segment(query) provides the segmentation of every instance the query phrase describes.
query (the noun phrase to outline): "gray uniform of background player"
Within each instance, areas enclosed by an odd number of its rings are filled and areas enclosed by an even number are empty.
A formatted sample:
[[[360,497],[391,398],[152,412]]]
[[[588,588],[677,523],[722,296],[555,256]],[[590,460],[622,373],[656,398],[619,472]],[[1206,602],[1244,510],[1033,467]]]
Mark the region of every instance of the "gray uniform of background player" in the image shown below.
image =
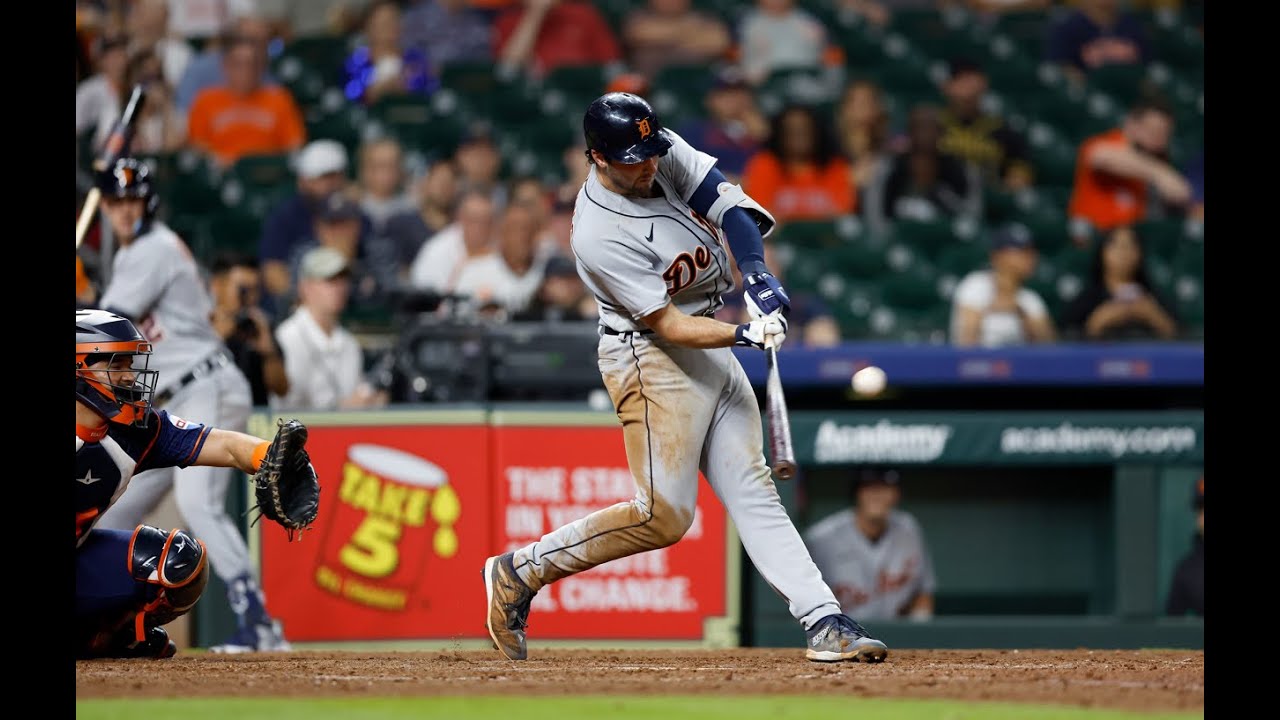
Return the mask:
[[[729,348],[704,350],[676,346],[653,334],[602,335],[598,347],[599,369],[623,425],[626,453],[638,489],[634,499],[601,510],[550,533],[514,553],[515,571],[531,590],[614,559],[679,541],[693,521],[700,468],[733,520],[747,552],[763,577],[788,601],[791,613],[807,627],[824,617],[841,612],[780,501],[762,452],[762,423],[757,401],[744,371]],[[664,196],[650,199],[623,197],[604,188],[593,167],[576,200],[571,239],[579,275],[597,298],[601,325],[620,331],[646,329],[639,319],[673,302],[688,315],[709,315],[721,306],[720,294],[733,289],[732,274],[720,231],[698,217],[686,203],[716,161],[668,130],[673,146],[659,162],[656,180]],[[667,293],[673,282],[683,286],[673,297]]]
[[[918,595],[935,593],[936,581],[931,560],[919,524],[910,514],[895,509],[889,514],[884,534],[874,544],[856,526],[853,511],[843,510],[823,519],[806,531],[804,537],[824,580],[832,586],[846,613],[861,619],[891,619],[900,617]]]
[[[149,368],[158,370],[156,396],[177,384],[188,372],[215,353],[227,351],[210,323],[212,301],[193,257],[184,242],[161,222],[155,219],[146,232],[115,252],[112,278],[98,306],[119,311],[132,318],[154,346]],[[166,468],[147,471],[134,477],[119,500],[104,515],[98,527],[131,530],[160,503],[169,489],[174,487],[176,503],[191,532],[206,544],[213,570],[227,583],[251,571],[246,543],[225,509],[226,494],[234,471],[228,468],[191,466],[184,469]],[[163,407],[172,415],[222,429],[245,432],[252,405],[249,383],[232,361],[180,389]]]

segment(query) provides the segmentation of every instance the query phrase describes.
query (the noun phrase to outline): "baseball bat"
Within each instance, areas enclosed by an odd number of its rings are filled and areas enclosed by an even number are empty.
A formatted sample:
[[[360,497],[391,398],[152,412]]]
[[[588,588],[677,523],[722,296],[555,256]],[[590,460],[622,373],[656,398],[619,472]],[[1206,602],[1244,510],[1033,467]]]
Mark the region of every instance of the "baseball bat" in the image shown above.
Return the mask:
[[[107,170],[121,157],[127,154],[134,134],[137,119],[145,100],[145,92],[143,84],[134,85],[129,101],[92,166],[95,173]],[[101,198],[100,190],[95,185],[88,193],[79,215],[76,228],[76,247],[79,248],[91,225]]]
[[[769,427],[769,440],[773,471],[780,480],[786,481],[794,477],[797,469],[789,424],[789,417],[777,363],[776,347],[770,345],[766,351],[768,372],[766,384],[766,411]]]

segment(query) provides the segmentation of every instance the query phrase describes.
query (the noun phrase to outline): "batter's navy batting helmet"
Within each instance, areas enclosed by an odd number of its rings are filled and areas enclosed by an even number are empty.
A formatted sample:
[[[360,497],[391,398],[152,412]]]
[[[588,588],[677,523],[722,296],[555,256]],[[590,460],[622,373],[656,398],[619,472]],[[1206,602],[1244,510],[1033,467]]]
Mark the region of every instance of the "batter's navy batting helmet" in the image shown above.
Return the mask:
[[[128,318],[102,310],[76,310],[76,398],[110,421],[144,426],[155,389],[158,371],[146,369],[153,347]],[[130,363],[127,369],[119,365],[113,366],[116,356],[129,356]],[[107,365],[95,369],[90,367],[106,361]]]
[[[148,219],[153,216],[158,206],[158,198],[155,193],[150,171],[145,163],[137,159],[129,157],[122,157],[106,170],[97,174],[97,187],[104,198],[140,198],[146,200],[146,211]]]
[[[583,126],[588,150],[595,150],[611,161],[629,164],[638,163],[654,156],[664,156],[672,144],[667,132],[661,125],[654,110],[646,100],[632,93],[615,92],[603,95],[591,103],[584,117]]]

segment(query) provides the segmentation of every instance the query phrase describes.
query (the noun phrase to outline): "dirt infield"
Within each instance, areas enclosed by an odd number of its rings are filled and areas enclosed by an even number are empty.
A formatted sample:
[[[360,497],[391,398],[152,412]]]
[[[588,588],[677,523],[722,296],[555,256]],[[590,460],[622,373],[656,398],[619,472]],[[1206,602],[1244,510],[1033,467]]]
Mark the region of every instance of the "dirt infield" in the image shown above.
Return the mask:
[[[439,695],[527,695],[644,694],[684,695],[809,694],[1034,702],[1136,710],[1202,710],[1204,705],[1204,664],[1203,651],[1127,651],[894,650],[880,665],[807,663],[798,649],[743,649],[735,650],[662,651],[538,650],[523,664],[502,660],[492,651],[379,652],[300,652],[233,656],[183,655],[169,660],[83,661],[76,664],[77,700],[109,697]]]

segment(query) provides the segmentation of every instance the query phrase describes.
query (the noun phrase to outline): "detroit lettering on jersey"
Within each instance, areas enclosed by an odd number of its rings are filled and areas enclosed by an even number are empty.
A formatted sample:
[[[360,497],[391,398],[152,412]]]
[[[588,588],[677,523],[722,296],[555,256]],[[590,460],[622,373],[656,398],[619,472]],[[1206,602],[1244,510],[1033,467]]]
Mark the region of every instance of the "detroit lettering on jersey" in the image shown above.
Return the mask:
[[[96,440],[87,440],[76,434],[76,474],[73,490],[76,518],[77,545],[83,542],[89,530],[124,491],[133,475],[149,469],[167,467],[187,467],[198,457],[211,428],[170,415],[164,410],[148,410],[147,428],[108,422],[106,435]]]
[[[663,192],[656,198],[626,197],[605,189],[593,166],[576,199],[570,240],[580,276],[596,297],[602,325],[620,331],[645,329],[639,319],[671,302],[688,315],[710,315],[722,306],[722,293],[733,289],[733,277],[722,231],[691,208],[688,202],[717,159],[692,147],[677,134],[668,130],[673,144],[666,155],[660,159],[655,181]]]

